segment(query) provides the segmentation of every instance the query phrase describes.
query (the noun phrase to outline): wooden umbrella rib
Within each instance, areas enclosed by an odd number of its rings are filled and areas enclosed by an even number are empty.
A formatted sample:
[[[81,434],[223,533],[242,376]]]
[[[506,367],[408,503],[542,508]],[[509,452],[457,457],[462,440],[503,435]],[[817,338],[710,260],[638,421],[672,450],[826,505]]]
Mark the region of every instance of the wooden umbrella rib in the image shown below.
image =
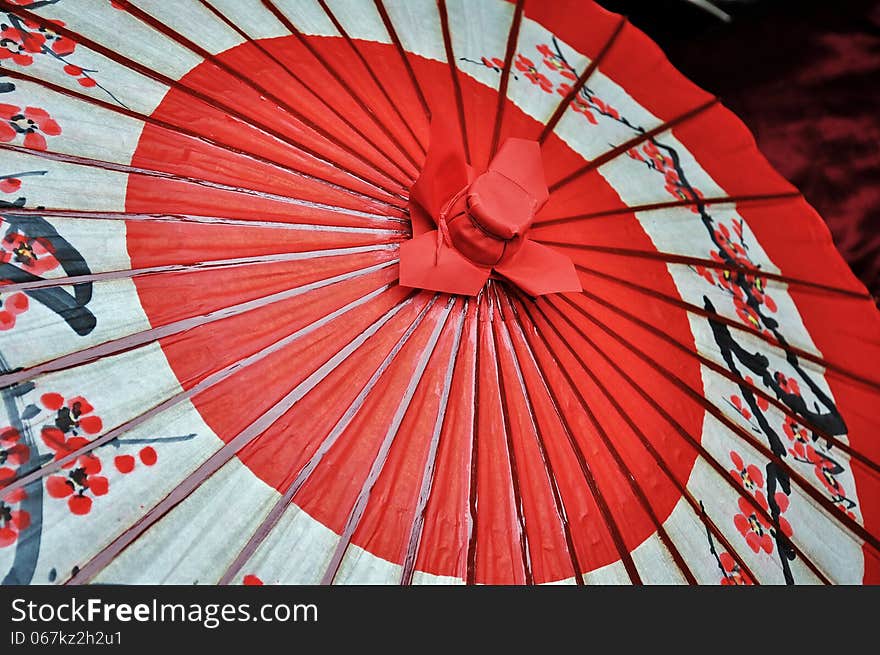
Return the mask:
[[[498,97],[493,124],[493,131],[490,149],[490,160],[493,158],[498,149],[507,101],[507,93],[512,64],[517,44],[526,0],[516,0],[512,21],[508,33],[504,62],[499,83]]]
[[[493,297],[487,299],[489,314],[489,319],[485,324],[485,329],[491,332],[492,340],[489,345],[492,349],[492,368],[494,369],[506,447],[510,478],[518,531],[518,540],[523,569],[525,574],[525,584],[533,585],[534,581],[526,520],[523,504],[519,472],[515,448],[513,443],[508,406],[508,395],[503,373],[496,324],[503,321],[494,296],[497,292],[496,284],[490,281],[489,286],[493,293]]]
[[[404,147],[396,136],[376,114],[367,102],[347,84],[338,71],[328,63],[326,59],[308,40],[284,13],[270,0],[262,0],[262,3],[285,28],[299,41],[330,75],[334,79],[339,83],[347,95],[359,106],[366,117],[381,131],[412,166],[418,170],[418,166],[412,156]],[[412,171],[407,171],[397,164],[395,167],[403,173],[407,179],[401,184],[407,188],[414,180]]]
[[[215,452],[136,522],[95,555],[74,575],[68,580],[66,584],[83,584],[89,582],[128,547],[170,511],[186,499],[208,479],[245,447],[256,440],[304,396],[375,334],[413,298],[410,298],[389,310],[295,387],[264,413]]]
[[[312,474],[325,455],[350,424],[375,388],[377,382],[394,361],[412,334],[417,329],[436,297],[423,307],[378,366],[340,417],[324,437],[313,454],[286,486],[284,492],[279,498],[221,577],[218,584],[223,585],[230,584],[243,567],[250,559],[269,535],[290,505],[296,495]],[[407,298],[414,299],[420,292],[415,291]]]
[[[38,15],[19,6],[10,5],[7,0],[0,0],[0,9],[19,15],[30,21],[52,30],[60,36],[70,39],[124,67],[128,68],[163,85],[179,91],[208,105],[216,108],[239,121],[258,130],[288,147],[303,153],[324,166],[342,171],[352,178],[379,190],[393,197],[402,198],[403,187],[395,190],[363,177],[357,173],[326,158],[307,146],[293,141],[290,137],[270,126],[255,121],[230,106],[218,101],[203,93],[137,62],[66,27],[57,25]]]
[[[191,272],[209,269],[230,268],[285,262],[297,261],[316,258],[374,252],[393,248],[397,245],[390,242],[385,244],[380,243],[346,248],[294,252],[212,260],[204,260],[186,264],[172,264],[128,269],[104,271],[82,275],[47,278],[40,278],[32,281],[3,285],[4,293],[8,293],[111,280],[126,279],[169,273]]]
[[[363,305],[382,295],[392,288],[393,284],[384,284],[307,325],[240,360],[231,363],[208,375],[191,387],[176,393],[138,415],[124,422],[59,459],[51,461],[19,477],[7,480],[5,485],[1,487],[5,493],[21,488],[25,488],[33,482],[38,481],[72,463],[79,457],[86,454],[136,428],[155,416],[211,388],[227,379],[232,375],[272,355],[300,338],[313,332],[350,311]]]
[[[444,428],[453,377],[455,376],[459,360],[459,351],[470,301],[466,297],[463,302],[455,332],[440,397],[438,411],[431,437],[422,477],[422,481],[404,556],[400,580],[400,585],[412,585],[417,558],[420,550],[426,510],[432,491],[440,443]]]
[[[325,0],[317,0],[330,20],[363,65],[371,79],[376,85],[382,95],[419,150],[422,158],[426,155],[427,150],[414,131],[408,120],[403,116],[398,105],[391,97],[385,85],[378,76],[363,53],[335,15],[330,9]],[[418,171],[421,167],[419,163],[407,149],[403,153],[407,159]]]
[[[741,195],[730,195],[696,199],[691,198],[628,206],[624,206],[564,217],[539,219],[534,221],[533,227],[545,227],[613,216],[624,215],[682,207],[708,206],[722,204],[748,204],[793,199],[803,197],[799,191],[781,193]]]
[[[394,265],[398,262],[396,258],[357,270],[329,277],[255,299],[222,308],[205,314],[178,320],[171,323],[114,339],[73,352],[30,367],[0,375],[0,387],[18,384],[34,377],[45,373],[63,370],[91,361],[130,350],[141,345],[232,316],[238,315],[280,301],[299,296],[310,291],[365,275]]]
[[[220,216],[176,213],[151,213],[128,211],[102,211],[45,207],[17,207],[12,211],[3,212],[3,215],[27,216],[38,216],[46,218],[157,223],[217,225],[225,227],[263,228],[277,230],[334,232],[382,236],[408,235],[410,222],[404,219],[397,219],[383,215],[323,206],[310,207],[358,219],[396,223],[399,227],[377,227],[369,225],[347,225],[333,222],[319,223],[310,218],[308,222],[297,220],[284,221],[261,219],[233,218]]]
[[[529,335],[534,334],[541,340],[545,349],[549,353],[594,429],[611,455],[624,479],[639,502],[642,508],[651,520],[662,542],[666,547],[686,581],[690,584],[696,584],[696,580],[678,549],[668,534],[651,506],[646,494],[614,445],[613,441],[600,423],[569,373],[561,363],[546,337],[542,334],[530,313],[526,301],[520,298],[518,302],[522,305],[523,310],[534,330],[528,331],[522,328],[521,315],[515,304],[511,300],[511,306],[520,323],[520,331],[528,345],[531,359],[540,375],[545,388],[580,466],[586,477],[589,467],[585,454],[576,440],[567,419],[562,411],[557,396],[550,385],[543,367],[537,357]],[[590,472],[589,478],[595,479]],[[597,484],[596,493],[600,493]]]
[[[651,251],[591,244],[568,243],[535,238],[534,240],[549,246],[609,254],[621,256],[654,260],[670,264],[676,264],[696,266],[768,279],[784,283],[791,286],[801,286],[860,300],[870,300],[871,296],[867,293],[811,281],[782,274],[775,273],[757,268],[753,268],[707,259],[674,253],[659,251]]]
[[[637,146],[664,132],[672,129],[702,114],[716,105],[720,101],[714,97],[708,101],[676,117],[640,134],[633,138],[609,150],[567,175],[550,185],[549,190],[551,194],[585,174],[598,168],[622,155]]]
[[[197,185],[208,188],[262,198],[298,206],[314,208],[315,203],[288,196],[231,185],[157,170],[101,160],[59,152],[44,150],[39,150],[8,143],[0,143],[0,149],[32,156],[47,160],[95,168],[107,171],[123,173],[129,175],[134,174]]]
[[[474,342],[474,359],[472,384],[473,394],[471,399],[472,415],[470,463],[467,522],[468,526],[468,536],[465,581],[467,585],[476,585],[476,564],[478,537],[478,487],[479,427],[478,401],[480,392],[479,376],[481,352],[479,334],[479,325],[485,299],[485,292],[481,291],[474,302],[474,320],[476,335]]]
[[[458,119],[466,163],[471,164],[471,155],[465,115],[464,104],[458,69],[453,49],[448,14],[445,0],[436,0],[440,21],[445,53],[454,93]]]
[[[412,86],[427,119],[430,121],[431,115],[431,111],[420,84],[407,55],[391,19],[386,9],[382,0],[374,0],[375,5],[392,42],[393,43],[406,70]]]
[[[547,137],[551,134],[569,106],[602,62],[618,39],[628,21],[625,17],[621,17],[611,34],[595,57],[588,65],[562,100],[557,106],[549,121],[544,126],[538,138],[539,143],[543,144]]]
[[[740,322],[720,314],[712,313],[702,307],[621,278],[576,263],[575,268],[580,272],[595,276],[618,284],[699,316],[712,319],[730,328],[746,333],[750,336],[761,340],[775,349],[782,349],[786,354],[790,352],[799,358],[820,366],[836,374],[872,388],[880,388],[880,383],[870,380],[820,356],[795,346],[788,344],[783,348],[780,344],[763,333],[759,332]]]
[[[323,95],[314,91],[295,71],[289,64],[272,53],[259,39],[255,39],[221,11],[216,8],[209,0],[198,0],[209,10],[244,39],[248,43],[256,48],[260,53],[279,67],[295,82],[310,94],[310,98],[332,114],[358,136],[368,144],[389,163],[395,164],[394,159],[381,147],[350,120],[343,115],[334,105],[326,100]]]
[[[345,554],[359,526],[367,507],[372,490],[383,470],[392,446],[399,432],[402,423],[410,409],[412,400],[423,379],[425,370],[435,350],[443,329],[447,323],[455,301],[455,296],[449,296],[441,318],[437,321],[419,357],[406,388],[399,402],[379,449],[374,457],[368,474],[361,487],[354,505],[349,513],[342,533],[320,582],[323,586],[334,583]],[[436,293],[427,306],[428,311],[440,295]]]
[[[251,78],[244,75],[221,59],[204,48],[127,0],[119,0],[126,11],[145,24],[189,50],[231,76],[244,85],[252,89],[288,113],[332,146],[338,148],[379,173],[388,180],[398,184],[405,188],[408,181],[400,178],[378,163],[352,147],[339,141],[338,138],[273,92]],[[390,160],[391,165],[405,177],[409,175],[397,162]],[[337,161],[336,166],[344,169]]]

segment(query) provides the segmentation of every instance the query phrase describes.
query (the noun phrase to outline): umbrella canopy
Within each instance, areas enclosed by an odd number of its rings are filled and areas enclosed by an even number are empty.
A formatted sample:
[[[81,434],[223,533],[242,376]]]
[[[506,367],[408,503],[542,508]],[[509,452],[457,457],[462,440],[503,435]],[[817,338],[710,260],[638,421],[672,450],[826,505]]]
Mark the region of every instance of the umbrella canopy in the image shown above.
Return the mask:
[[[584,1],[428,0],[0,0],[0,181],[2,220],[0,248],[0,573],[5,583],[699,583],[712,584],[880,582],[880,448],[876,410],[880,393],[880,321],[868,294],[839,257],[820,218],[759,153],[749,132],[718,100],[685,80],[646,37],[620,17]]]

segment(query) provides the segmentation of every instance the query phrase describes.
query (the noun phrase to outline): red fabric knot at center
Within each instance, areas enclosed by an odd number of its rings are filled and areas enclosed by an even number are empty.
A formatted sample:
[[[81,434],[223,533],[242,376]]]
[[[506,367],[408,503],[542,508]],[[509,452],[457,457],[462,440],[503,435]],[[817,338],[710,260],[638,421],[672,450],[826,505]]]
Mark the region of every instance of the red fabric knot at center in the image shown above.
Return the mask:
[[[493,273],[507,279],[531,296],[568,291],[581,291],[581,285],[573,265],[566,255],[530,240],[528,234],[536,214],[548,198],[539,143],[510,137],[502,146],[485,171],[477,175],[467,164],[455,131],[449,133],[435,123],[432,127],[431,143],[422,173],[412,188],[409,206],[413,228],[413,238],[401,245],[400,283],[404,286],[465,295],[476,295]]]

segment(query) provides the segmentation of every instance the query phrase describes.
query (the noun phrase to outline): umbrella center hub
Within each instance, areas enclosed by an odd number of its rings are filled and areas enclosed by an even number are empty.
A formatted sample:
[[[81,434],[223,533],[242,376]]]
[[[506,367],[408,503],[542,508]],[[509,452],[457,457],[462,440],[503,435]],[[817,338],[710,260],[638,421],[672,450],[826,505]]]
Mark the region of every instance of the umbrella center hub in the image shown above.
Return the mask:
[[[534,197],[513,180],[494,170],[489,170],[476,178],[466,190],[453,198],[443,217],[451,244],[463,255],[475,263],[485,266],[494,266],[518,250],[534,219],[537,203]]]

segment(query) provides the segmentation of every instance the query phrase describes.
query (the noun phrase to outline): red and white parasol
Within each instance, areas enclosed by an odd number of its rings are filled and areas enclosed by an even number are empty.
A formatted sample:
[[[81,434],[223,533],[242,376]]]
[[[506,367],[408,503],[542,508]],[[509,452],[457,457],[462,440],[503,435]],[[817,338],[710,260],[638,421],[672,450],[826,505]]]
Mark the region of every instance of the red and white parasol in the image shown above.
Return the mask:
[[[880,447],[876,409],[880,393],[880,320],[868,295],[837,254],[822,220],[759,153],[747,129],[713,97],[685,80],[639,30],[588,1],[471,0],[0,0],[0,303],[0,571],[5,583],[706,583],[859,583],[880,581]]]

